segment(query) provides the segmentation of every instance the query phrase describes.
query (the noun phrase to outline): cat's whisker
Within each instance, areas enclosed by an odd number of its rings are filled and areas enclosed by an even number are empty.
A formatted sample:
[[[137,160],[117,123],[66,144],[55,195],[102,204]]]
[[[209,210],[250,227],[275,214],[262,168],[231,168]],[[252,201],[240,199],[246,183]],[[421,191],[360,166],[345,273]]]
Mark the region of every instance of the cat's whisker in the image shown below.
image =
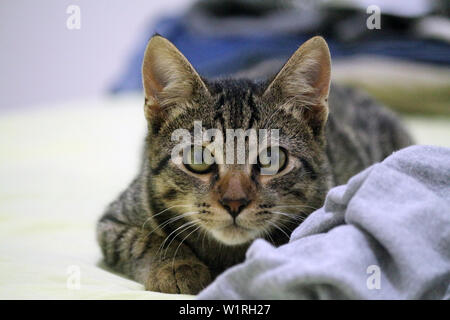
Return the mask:
[[[303,221],[307,218],[303,216],[298,214],[293,214],[277,211],[270,211],[271,213],[276,214],[287,217],[294,220],[302,222]]]
[[[299,208],[297,207],[302,208],[308,208],[312,209],[317,210],[318,208],[310,206],[304,205],[300,205],[301,204],[297,205],[277,205],[270,208],[277,208],[290,207]]]
[[[158,229],[159,229],[163,228],[169,224],[179,220],[185,217],[199,213],[199,211],[194,211],[190,212],[187,212],[180,215],[178,215],[167,220],[166,220],[154,228],[151,232],[147,234],[145,238],[147,238],[154,232]]]
[[[202,249],[204,249],[204,241],[207,234],[207,230],[206,227],[203,231],[205,232],[203,232],[202,245]]]
[[[303,221],[300,219],[294,219],[286,217],[281,216],[277,218],[277,220],[283,222],[288,223],[292,225],[296,225],[295,226],[299,225],[300,221],[301,222]]]
[[[184,227],[178,231],[177,234],[175,234],[167,246],[164,249],[164,246],[160,246],[155,254],[155,256],[159,254],[159,259],[162,261],[164,261],[166,256],[173,241],[179,237],[184,232],[188,230],[192,227],[196,226],[196,224],[195,222],[192,222],[185,224],[181,227]],[[168,237],[166,237],[164,241],[168,240]]]
[[[168,249],[173,241],[177,238],[177,236],[181,234],[192,226],[196,224],[199,220],[197,218],[196,220],[190,221],[187,222],[182,225],[171,232],[164,240],[160,246],[157,252],[157,253],[164,248],[164,246],[167,241],[171,236],[173,234],[180,230],[172,239],[169,243],[166,249],[164,256],[164,258],[166,254]]]
[[[263,227],[262,231],[264,235],[269,237],[272,244],[275,245],[275,242],[271,235],[269,230],[265,227]]]
[[[282,227],[286,228],[289,232],[291,234],[293,230],[293,229],[289,227],[285,224],[286,220],[282,221],[284,220],[277,220],[279,221],[276,221],[280,223]],[[292,223],[292,221],[289,222]]]
[[[176,216],[164,221],[160,224],[155,227],[151,232],[146,235],[146,238],[151,235],[151,234],[157,230],[165,227],[169,224],[177,221],[187,216],[199,213],[194,211],[195,212],[188,212],[178,216]]]
[[[188,237],[202,227],[201,226],[200,224],[198,227],[191,232],[184,238],[183,239],[178,246],[175,251],[174,256],[172,262],[172,270],[174,270],[174,265],[176,256],[178,251],[180,247],[183,243]]]
[[[149,218],[145,220],[141,228],[142,231],[144,228],[146,223],[153,218],[160,215],[161,214],[171,209],[178,207],[191,207],[195,205],[174,205],[172,206],[167,208],[155,214],[152,214]]]
[[[287,222],[288,222],[292,224],[295,224],[295,228],[296,227],[302,222],[306,219],[306,216],[302,216],[294,215],[294,216],[290,218],[294,218],[294,221],[286,219],[281,220],[277,220],[282,224],[282,226],[289,230],[289,233],[292,233],[293,231],[294,230],[290,228],[284,223]],[[283,214],[285,214],[284,212]]]
[[[290,239],[290,236],[280,227],[275,223],[271,221],[267,221],[267,222],[280,231],[289,239]]]

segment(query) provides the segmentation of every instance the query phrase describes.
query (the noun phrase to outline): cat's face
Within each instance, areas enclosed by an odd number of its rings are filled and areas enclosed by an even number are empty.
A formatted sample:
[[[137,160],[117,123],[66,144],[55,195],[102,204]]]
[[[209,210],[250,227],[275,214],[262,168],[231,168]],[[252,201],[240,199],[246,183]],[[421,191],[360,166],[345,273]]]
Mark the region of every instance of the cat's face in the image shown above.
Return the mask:
[[[152,206],[156,214],[167,209],[167,215],[161,222],[173,220],[181,231],[187,228],[193,232],[202,232],[226,245],[235,245],[248,242],[258,237],[279,233],[286,238],[305,216],[321,205],[326,191],[329,186],[329,176],[324,155],[324,127],[327,115],[327,100],[329,84],[329,58],[327,46],[322,39],[312,39],[297,51],[271,83],[258,85],[246,80],[228,80],[209,83],[201,79],[189,63],[173,45],[164,38],[157,36],[151,40],[146,52],[143,69],[144,86],[147,98],[145,110],[149,125],[147,144]],[[223,149],[214,149],[212,153],[214,160],[194,162],[190,152],[192,147],[184,148],[181,153],[173,151],[181,141],[173,138],[174,131],[182,129],[191,134],[193,144],[195,122],[201,123],[202,133],[211,128],[223,136]],[[237,139],[231,139],[229,129],[240,129],[257,136],[256,144],[246,138],[243,149],[238,146]],[[262,143],[261,129],[277,130],[278,136],[270,134],[266,140],[267,144]],[[211,146],[211,141],[204,141],[199,144],[200,151]],[[238,160],[238,154],[243,155],[244,163]],[[233,155],[227,159],[227,153],[232,149]],[[271,154],[272,163],[267,163]]]

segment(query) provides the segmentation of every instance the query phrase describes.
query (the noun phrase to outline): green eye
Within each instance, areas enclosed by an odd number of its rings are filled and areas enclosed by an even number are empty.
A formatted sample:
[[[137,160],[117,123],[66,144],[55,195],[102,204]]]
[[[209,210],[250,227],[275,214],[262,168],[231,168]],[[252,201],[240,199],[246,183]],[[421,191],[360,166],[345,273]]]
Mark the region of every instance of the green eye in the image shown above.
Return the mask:
[[[287,163],[287,153],[284,149],[279,147],[273,148],[268,147],[265,151],[260,153],[258,157],[258,164],[260,168],[264,168],[266,170],[266,174],[276,174],[281,171],[286,167]],[[278,166],[271,167],[272,163],[271,160],[276,164],[278,161]]]
[[[182,161],[187,169],[195,173],[204,174],[210,172],[214,164],[214,160],[208,152],[204,152],[205,148],[200,149],[197,151],[202,151],[197,153],[196,155],[194,147],[191,147],[185,154],[185,161]],[[209,156],[206,162],[202,156]]]

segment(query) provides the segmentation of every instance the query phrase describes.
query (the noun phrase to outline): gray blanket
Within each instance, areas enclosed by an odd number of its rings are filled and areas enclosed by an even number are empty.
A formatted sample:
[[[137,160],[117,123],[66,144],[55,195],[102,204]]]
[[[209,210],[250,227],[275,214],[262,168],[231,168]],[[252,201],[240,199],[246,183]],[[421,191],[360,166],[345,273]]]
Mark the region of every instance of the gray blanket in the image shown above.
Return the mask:
[[[221,275],[208,287],[199,294],[198,299],[450,299],[450,149],[424,146],[413,146],[395,153],[381,163],[373,165],[351,179],[346,185],[335,187],[328,193],[324,206],[312,214],[294,231],[288,244],[276,248],[264,240],[256,240],[248,250],[245,262],[230,269]]]

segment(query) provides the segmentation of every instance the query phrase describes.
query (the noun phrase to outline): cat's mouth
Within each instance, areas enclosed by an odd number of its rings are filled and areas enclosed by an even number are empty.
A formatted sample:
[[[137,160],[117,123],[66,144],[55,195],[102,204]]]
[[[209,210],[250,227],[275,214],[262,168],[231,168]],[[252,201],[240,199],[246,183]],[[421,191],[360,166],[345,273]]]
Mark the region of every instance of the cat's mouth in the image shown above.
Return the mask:
[[[232,230],[236,229],[237,230],[248,231],[252,231],[252,229],[245,227],[239,224],[234,221],[234,222],[222,228],[225,229]]]
[[[225,226],[211,230],[211,232],[215,238],[226,244],[231,245],[237,245],[245,243],[255,239],[259,232],[258,233],[255,229],[251,229],[247,227],[243,226],[235,221],[233,222]]]

